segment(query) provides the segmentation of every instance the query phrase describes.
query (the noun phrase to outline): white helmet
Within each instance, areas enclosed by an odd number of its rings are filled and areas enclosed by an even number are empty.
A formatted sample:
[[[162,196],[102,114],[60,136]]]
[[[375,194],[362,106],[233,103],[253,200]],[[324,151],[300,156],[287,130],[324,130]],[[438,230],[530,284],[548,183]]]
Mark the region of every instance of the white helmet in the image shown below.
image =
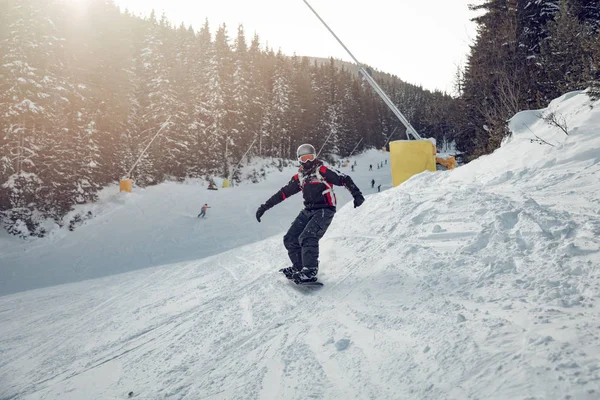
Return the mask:
[[[316,152],[314,147],[312,145],[308,144],[303,144],[299,146],[297,150],[297,156],[298,158],[301,156],[305,155],[312,154],[316,156]]]

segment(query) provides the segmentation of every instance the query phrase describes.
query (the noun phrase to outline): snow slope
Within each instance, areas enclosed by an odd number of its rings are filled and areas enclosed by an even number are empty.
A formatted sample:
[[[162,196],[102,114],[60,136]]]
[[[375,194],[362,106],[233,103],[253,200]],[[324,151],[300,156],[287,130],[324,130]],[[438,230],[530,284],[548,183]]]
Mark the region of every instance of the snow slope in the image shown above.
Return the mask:
[[[121,273],[143,268],[203,258],[246,244],[256,242],[287,230],[291,221],[302,207],[302,196],[295,196],[268,212],[268,217],[259,225],[255,219],[256,209],[287,182],[298,169],[291,166],[280,171],[273,167],[267,168],[267,180],[256,184],[247,183],[239,187],[209,191],[203,182],[189,181],[182,183],[165,183],[144,189],[136,188],[132,194],[118,193],[118,187],[109,187],[102,192],[98,203],[79,207],[73,214],[85,215],[89,210],[95,216],[76,229],[75,235],[66,228],[52,230],[49,237],[25,241],[8,235],[0,236],[0,272],[4,279],[0,280],[0,295]],[[382,184],[382,190],[391,187],[391,175],[389,169],[377,169],[375,163],[384,162],[388,154],[373,150],[354,158],[357,162],[356,171],[352,172],[350,166],[339,169],[351,175],[366,195],[375,193],[378,188],[370,189],[371,178]],[[341,188],[335,192],[341,205],[353,200],[347,191]],[[205,220],[197,218],[203,203],[211,205]],[[260,163],[255,162],[243,172],[260,168]],[[368,170],[369,163],[373,163],[373,171]]]
[[[306,290],[285,282],[275,271],[287,263],[280,234],[250,245],[254,237],[272,233],[254,221],[248,208],[244,236],[224,211],[219,227],[230,226],[233,245],[245,240],[246,245],[201,259],[195,253],[166,265],[0,297],[0,399],[119,399],[132,390],[134,398],[153,399],[597,399],[600,395],[600,306],[600,182],[600,112],[578,91],[557,99],[548,108],[568,118],[569,137],[539,119],[540,111],[519,113],[510,121],[514,134],[497,152],[452,171],[420,174],[399,187],[369,196],[362,208],[341,207],[321,244],[321,290]],[[121,259],[137,260],[145,250],[128,244],[145,242],[149,249],[172,253],[166,234],[157,234],[147,220],[137,216],[137,242],[113,243]],[[161,192],[147,190],[125,200],[111,212],[133,208],[144,200],[158,218],[186,202],[178,196],[167,201],[160,196],[176,191],[172,186]],[[71,234],[47,240],[60,254],[70,236],[78,238],[75,244],[110,241],[115,232],[94,221]],[[247,203],[253,203],[252,192],[257,189],[262,199],[288,178],[274,174],[260,191],[259,185],[230,189]],[[275,208],[264,215],[264,224],[289,224],[298,204],[277,214]],[[176,223],[167,217],[161,224],[165,232],[177,232]],[[102,252],[86,258],[95,268],[102,265]],[[533,132],[556,147],[529,142]],[[206,221],[193,220],[193,227],[218,219],[214,208]],[[382,154],[372,152],[362,156],[359,166]],[[28,249],[32,254],[45,245],[35,240]],[[233,195],[220,190],[215,203]],[[362,188],[369,174],[360,169]],[[195,251],[192,245],[179,252]]]

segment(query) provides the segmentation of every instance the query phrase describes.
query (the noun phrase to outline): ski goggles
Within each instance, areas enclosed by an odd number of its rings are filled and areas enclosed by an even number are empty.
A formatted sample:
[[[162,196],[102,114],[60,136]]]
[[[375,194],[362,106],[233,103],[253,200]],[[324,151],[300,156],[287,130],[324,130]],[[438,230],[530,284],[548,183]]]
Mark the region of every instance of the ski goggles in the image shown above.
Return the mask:
[[[314,161],[315,159],[315,155],[313,154],[306,154],[298,157],[298,159],[300,163],[304,163],[310,161]]]

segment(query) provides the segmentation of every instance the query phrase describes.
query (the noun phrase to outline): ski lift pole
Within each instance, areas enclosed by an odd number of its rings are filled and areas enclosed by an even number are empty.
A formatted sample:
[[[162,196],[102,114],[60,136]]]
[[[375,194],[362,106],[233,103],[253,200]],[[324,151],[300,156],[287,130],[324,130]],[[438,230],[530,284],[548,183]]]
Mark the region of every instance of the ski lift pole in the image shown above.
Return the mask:
[[[353,149],[349,155],[348,157],[349,159],[357,148],[364,138],[361,138],[360,140]]]
[[[321,152],[331,136],[333,134],[334,130],[332,130],[321,147],[318,152],[316,156],[318,158]]]
[[[130,169],[127,174],[127,178],[129,178],[130,177],[133,170],[137,164],[141,159],[145,153],[152,143],[161,132],[168,124],[172,116],[168,116],[170,117],[163,123],[161,127],[142,152],[138,158]]]
[[[384,143],[384,148],[386,147],[389,142],[389,141],[398,128],[397,126],[388,137],[385,144]]]
[[[414,139],[422,139],[410,123],[398,109],[391,100],[379,86],[362,65],[332,30],[307,1],[308,0],[303,0],[304,2],[345,50],[359,67],[359,71],[362,73],[369,84],[382,99],[384,102],[391,110],[405,127],[407,130],[407,134],[412,135]]]
[[[232,178],[235,172],[236,171],[243,160],[253,146],[257,139],[256,140],[256,137],[247,150],[241,158],[237,165],[236,166],[231,172],[229,177],[228,178],[229,181],[232,182],[231,178]]]

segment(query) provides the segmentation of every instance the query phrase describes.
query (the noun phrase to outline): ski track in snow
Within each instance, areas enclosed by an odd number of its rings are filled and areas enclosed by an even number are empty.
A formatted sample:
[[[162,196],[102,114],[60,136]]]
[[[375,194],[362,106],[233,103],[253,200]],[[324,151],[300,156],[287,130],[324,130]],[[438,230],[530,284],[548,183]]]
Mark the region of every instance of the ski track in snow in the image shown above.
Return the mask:
[[[168,244],[175,248],[172,264],[0,297],[0,399],[122,399],[131,391],[140,399],[597,399],[600,395],[600,274],[600,207],[600,139],[578,119],[569,124],[581,133],[559,151],[530,144],[526,150],[517,135],[497,152],[449,173],[423,173],[397,188],[367,198],[362,208],[341,207],[321,244],[320,289],[296,287],[276,271],[288,263],[280,234],[257,243],[232,233],[231,242],[243,247],[193,260],[189,246],[175,239]],[[148,233],[132,251],[124,246],[114,248],[123,258],[147,257],[150,266],[169,255],[151,251],[164,248],[166,221],[142,227]],[[207,221],[198,221],[192,211],[188,230],[200,232],[205,223],[217,232],[208,245],[224,239],[240,213],[222,214],[210,208]],[[263,219],[273,226],[243,225],[263,236],[273,229],[285,230],[299,209],[297,202],[286,215],[268,212]],[[173,201],[194,188],[169,186],[172,196],[158,200],[160,207],[173,207]],[[566,96],[555,105],[566,112],[582,103],[581,96]],[[149,190],[122,205],[135,213],[135,204],[147,204],[154,192]],[[78,233],[88,239],[103,240],[93,228],[99,224],[94,220]],[[382,153],[372,151],[357,157],[361,166],[377,162]],[[247,204],[253,195],[248,191],[239,207],[252,219],[256,204]],[[358,184],[364,189],[372,174],[356,171]],[[589,126],[600,125],[600,112],[590,113]],[[82,252],[74,265],[85,266],[90,259]],[[534,125],[535,132],[549,139],[546,127]],[[512,124],[528,119],[529,114],[517,115]],[[282,185],[287,179],[278,177],[272,188]],[[260,192],[263,201],[273,193]]]

